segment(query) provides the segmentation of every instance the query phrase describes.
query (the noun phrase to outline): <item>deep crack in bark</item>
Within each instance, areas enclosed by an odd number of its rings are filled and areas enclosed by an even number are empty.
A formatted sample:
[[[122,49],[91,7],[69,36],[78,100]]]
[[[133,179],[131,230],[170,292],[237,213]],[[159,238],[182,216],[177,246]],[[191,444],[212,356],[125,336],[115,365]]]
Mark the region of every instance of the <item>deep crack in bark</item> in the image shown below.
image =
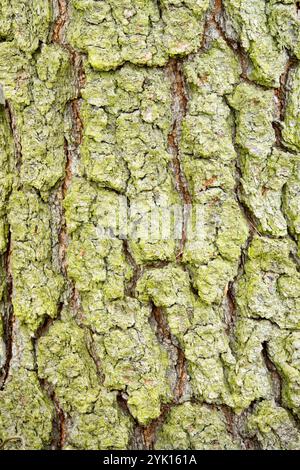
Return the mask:
[[[172,128],[168,138],[169,151],[172,156],[172,166],[175,177],[176,188],[181,198],[183,204],[182,221],[182,236],[180,242],[179,250],[176,256],[178,262],[182,261],[183,252],[187,236],[187,227],[190,209],[192,201],[187,182],[181,167],[180,154],[180,142],[182,123],[187,111],[188,99],[182,68],[182,63],[177,59],[171,59],[168,64],[166,69],[172,85],[172,94],[173,98],[172,109],[174,118]]]
[[[10,366],[12,357],[13,337],[13,330],[14,318],[12,300],[13,284],[13,280],[11,270],[11,235],[10,230],[8,236],[7,250],[4,256],[3,263],[6,276],[6,289],[4,301],[4,326],[5,350],[5,361],[0,378],[0,389],[1,391],[4,387],[9,374]]]

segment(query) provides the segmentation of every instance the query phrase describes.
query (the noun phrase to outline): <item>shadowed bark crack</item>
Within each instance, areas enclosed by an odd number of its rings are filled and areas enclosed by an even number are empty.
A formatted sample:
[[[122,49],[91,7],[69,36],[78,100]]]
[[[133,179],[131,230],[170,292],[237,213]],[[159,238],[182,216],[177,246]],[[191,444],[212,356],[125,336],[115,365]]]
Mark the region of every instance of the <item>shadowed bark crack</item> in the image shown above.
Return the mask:
[[[138,280],[141,274],[141,266],[138,265],[135,260],[130,250],[129,244],[127,240],[123,240],[123,248],[126,260],[131,267],[133,271],[133,274],[131,279],[129,283],[126,283],[125,289],[126,295],[130,297],[135,298],[135,291]]]
[[[63,411],[59,404],[58,400],[55,395],[54,391],[50,384],[39,376],[37,357],[37,352],[38,342],[43,336],[47,335],[49,329],[53,324],[55,320],[49,317],[47,317],[42,325],[38,329],[32,339],[33,352],[34,368],[41,388],[45,394],[50,400],[53,404],[54,408],[54,416],[52,426],[52,436],[50,444],[48,449],[54,450],[58,450],[62,449],[65,441],[66,434],[66,430],[65,423],[66,419]],[[61,304],[59,309],[59,313],[57,318],[60,318],[61,311],[63,307],[63,304]]]
[[[12,240],[10,227],[8,224],[8,229],[6,253],[3,255],[2,260],[3,267],[5,274],[5,289],[3,302],[4,318],[4,329],[5,351],[5,363],[3,367],[3,370],[0,376],[0,389],[4,388],[9,373],[12,356],[13,340],[13,334],[14,314],[12,301],[13,289],[13,279],[11,266],[12,246]],[[17,131],[15,117],[8,101],[6,104],[6,112],[12,135],[14,144],[15,160],[17,163],[17,171],[19,174],[19,167],[21,159],[21,146],[19,137]]]
[[[68,4],[67,0],[57,0],[55,1],[55,5],[57,12],[57,17],[53,27],[52,37],[52,41],[61,44],[63,40],[63,35],[65,26],[68,19]]]
[[[20,137],[18,131],[16,120],[16,117],[14,113],[13,108],[10,102],[6,100],[6,113],[11,130],[12,138],[13,136],[14,148],[14,156],[15,156],[14,160],[16,176],[19,176],[22,160],[22,149]]]
[[[53,402],[55,406],[56,416],[57,419],[55,421],[57,428],[57,433],[54,432],[53,441],[51,444],[51,448],[54,449],[63,449],[64,445],[66,441],[67,434],[66,423],[66,417],[54,393],[53,393],[51,397]],[[55,432],[55,427],[54,430]]]
[[[172,129],[168,137],[169,152],[172,154],[172,166],[175,177],[176,188],[181,198],[183,204],[182,223],[182,237],[181,237],[179,250],[176,256],[177,261],[181,261],[186,240],[187,234],[187,227],[190,208],[192,201],[187,182],[181,167],[180,156],[180,143],[182,123],[187,111],[188,99],[182,68],[182,63],[177,59],[171,59],[166,69],[172,85],[172,95],[173,99],[172,108],[174,120],[173,121]]]
[[[287,102],[288,84],[291,73],[295,68],[298,62],[298,60],[294,57],[290,57],[287,62],[287,64],[284,72],[280,78],[280,87],[274,90],[275,100],[277,107],[277,119],[274,121],[272,123],[275,133],[276,141],[276,146],[280,149],[292,153],[297,153],[292,150],[286,147],[283,142],[282,133],[282,124],[284,120]]]
[[[176,358],[175,370],[176,376],[176,382],[173,389],[173,399],[169,404],[162,405],[160,416],[154,420],[147,426],[140,426],[144,441],[145,448],[149,450],[153,449],[155,443],[157,431],[164,422],[171,409],[180,403],[186,391],[187,383],[188,379],[186,358],[184,352],[172,334],[166,319],[161,308],[157,307],[152,303],[152,317],[154,318],[157,332],[156,332],[159,342],[164,345],[166,349],[170,351],[170,356],[172,356],[171,350],[174,351]]]
[[[271,375],[273,391],[275,400],[278,405],[283,406],[282,401],[282,380],[280,375],[275,365],[271,360],[268,354],[268,345],[266,341],[262,343],[262,355],[264,359],[267,369]]]
[[[9,373],[12,356],[13,338],[13,330],[14,318],[12,300],[13,278],[12,278],[10,262],[11,264],[11,235],[9,231],[7,250],[6,254],[4,256],[4,266],[6,277],[6,289],[4,301],[4,325],[5,353],[5,361],[2,372],[0,376],[0,389],[2,390],[4,387]]]
[[[79,307],[79,294],[72,282],[68,279],[67,270],[67,255],[68,237],[65,217],[63,207],[63,201],[71,184],[79,157],[79,148],[82,142],[83,134],[83,124],[80,115],[80,102],[81,90],[85,82],[85,75],[82,62],[82,57],[70,45],[65,42],[64,34],[64,30],[69,17],[68,10],[69,3],[65,0],[57,0],[58,15],[53,30],[52,41],[58,44],[67,50],[69,54],[71,63],[73,67],[76,92],[77,97],[69,102],[69,113],[72,125],[71,136],[67,141],[66,137],[64,146],[66,159],[65,176],[58,193],[61,207],[60,211],[61,215],[61,224],[59,236],[59,257],[61,265],[61,271],[65,278],[68,288],[68,303],[73,312],[77,312]]]
[[[176,354],[176,365],[175,365],[177,380],[174,389],[174,403],[179,403],[184,393],[188,378],[187,373],[187,367],[186,362],[185,355],[178,342],[174,337],[171,332],[167,321],[165,317],[161,308],[152,305],[152,312],[157,328],[157,335],[160,343],[164,344],[168,347],[172,347]]]
[[[67,272],[67,255],[68,237],[63,206],[63,201],[71,184],[74,172],[79,155],[79,147],[82,141],[82,122],[80,116],[80,107],[79,103],[80,91],[84,81],[84,75],[81,56],[72,49],[69,45],[64,42],[64,30],[68,17],[68,3],[64,0],[58,0],[56,4],[58,15],[54,24],[52,38],[52,42],[60,45],[68,51],[74,72],[75,85],[77,97],[70,101],[68,110],[72,126],[70,139],[65,139],[64,147],[66,160],[65,171],[65,177],[55,195],[54,198],[59,207],[60,224],[57,235],[58,241],[58,259],[60,270],[65,280],[66,288],[58,309],[58,313],[55,319],[47,317],[42,325],[38,328],[33,339],[33,347],[35,367],[40,385],[42,389],[53,403],[55,411],[55,415],[53,423],[51,449],[62,449],[65,443],[67,431],[65,413],[61,407],[53,389],[45,380],[39,377],[37,362],[37,348],[40,338],[46,335],[51,325],[58,319],[60,319],[62,310],[67,305],[75,315],[78,311],[79,307],[79,295],[72,282],[69,280]]]

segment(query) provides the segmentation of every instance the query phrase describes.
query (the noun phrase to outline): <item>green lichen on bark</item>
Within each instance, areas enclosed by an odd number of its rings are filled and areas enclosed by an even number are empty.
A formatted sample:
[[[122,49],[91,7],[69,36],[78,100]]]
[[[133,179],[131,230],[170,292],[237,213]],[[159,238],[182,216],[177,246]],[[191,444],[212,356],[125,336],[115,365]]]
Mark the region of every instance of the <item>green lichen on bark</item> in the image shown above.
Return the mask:
[[[158,433],[155,449],[165,449],[170,450],[174,449],[223,450],[231,450],[239,448],[239,444],[230,434],[227,429],[226,419],[221,411],[211,409],[205,406],[196,404],[186,403],[172,410],[168,416],[166,421],[161,428]]]
[[[138,301],[128,298],[121,302],[116,302],[106,306],[109,325],[101,325],[103,334],[94,335],[95,349],[101,362],[104,376],[104,384],[108,389],[125,391],[130,412],[144,426],[160,415],[160,404],[171,400],[171,389],[168,377],[168,370],[170,366],[170,361],[165,350],[158,344],[155,334],[148,322],[151,311],[149,307],[140,306]]]
[[[160,260],[175,260],[176,241],[168,238],[162,242],[158,239],[149,241],[145,238],[150,211],[155,209],[161,213],[173,204],[180,202],[172,181],[172,172],[169,167],[170,156],[167,152],[168,138],[172,123],[171,112],[171,85],[164,71],[159,69],[144,70],[127,64],[121,69],[115,72],[96,73],[87,66],[86,73],[86,83],[82,92],[84,100],[82,110],[84,129],[83,143],[81,147],[82,171],[88,179],[97,183],[101,187],[116,191],[127,197],[132,212],[128,215],[132,233],[137,220],[139,220],[138,230],[129,242],[131,251],[138,263]]]
[[[68,53],[56,44],[43,45],[40,52],[35,53],[34,59],[29,58],[17,48],[15,42],[1,43],[0,52],[0,74],[3,87],[4,97],[11,102],[11,108],[17,131],[18,143],[21,154],[17,163],[20,167],[20,181],[26,187],[32,187],[40,191],[43,197],[47,198],[50,190],[64,175],[66,161],[64,148],[65,144],[65,135],[64,130],[71,132],[65,117],[66,105],[75,96],[73,71]]]
[[[38,49],[40,41],[47,42],[52,19],[52,7],[51,2],[40,0],[2,0],[0,4],[0,37],[8,41],[14,40],[18,49],[28,53],[32,53]]]
[[[31,86],[31,104],[24,109],[17,118],[17,123],[21,137],[20,142],[22,149],[22,157],[20,178],[24,186],[32,186],[47,197],[47,193],[64,175],[66,160],[64,147],[65,143],[64,130],[67,125],[64,121],[64,116],[66,105],[75,95],[73,83],[74,79],[68,53],[59,46],[55,45],[44,45],[35,65],[36,77]]]
[[[237,292],[237,299],[241,315],[253,318],[262,318],[270,320],[282,328],[300,329],[299,317],[300,307],[298,296],[300,277],[296,267],[290,256],[290,254],[296,251],[294,244],[288,240],[273,240],[266,238],[255,238],[252,243],[248,252],[249,258],[245,265],[245,272],[238,283]]]
[[[300,435],[293,417],[283,408],[270,401],[264,401],[256,406],[253,414],[248,421],[248,428],[251,435],[255,435],[261,444],[263,449],[268,450],[295,450],[299,449],[300,441]]]
[[[167,449],[299,449],[300,370],[299,363],[300,323],[299,278],[300,206],[299,76],[300,38],[299,2],[292,0],[159,0],[0,1],[0,445],[5,449],[117,449],[142,448]]]
[[[14,285],[12,301],[15,316],[29,326],[33,333],[48,315],[53,318],[58,314],[58,306],[63,284],[63,280],[59,272],[55,271],[52,262],[50,215],[49,207],[43,202],[35,192],[20,191],[13,192],[10,198],[8,219],[10,226],[13,248],[11,263],[12,274],[14,278]]]
[[[31,449],[38,450],[46,447],[51,443],[52,421],[54,413],[52,404],[48,397],[41,391],[38,380],[34,371],[27,371],[23,369],[15,371],[15,375],[8,380],[6,384],[5,391],[0,392],[1,407],[0,424],[0,436],[1,440],[5,445],[5,449]]]
[[[55,410],[54,405],[45,391],[41,387],[40,382],[35,370],[35,363],[33,345],[30,336],[30,331],[17,320],[15,320],[13,326],[12,334],[14,341],[10,363],[10,368],[6,380],[4,389],[0,391],[1,412],[0,415],[0,439],[4,449],[32,449],[36,450],[49,448],[52,440],[52,433]]]
[[[5,252],[7,246],[8,236],[7,209],[7,204],[13,181],[13,162],[14,152],[13,141],[8,120],[8,117],[3,108],[0,111],[0,180],[1,184],[0,199],[0,252],[1,254]]]
[[[126,390],[128,397],[128,405],[133,415],[143,424],[160,415],[160,400],[165,401],[171,396],[167,378],[168,360],[167,356],[158,343],[148,321],[151,312],[149,307],[142,307],[138,301],[126,297],[125,286],[132,276],[132,268],[124,256],[122,240],[118,238],[106,239],[102,237],[103,229],[110,230],[114,214],[119,207],[118,202],[119,197],[116,193],[89,187],[87,182],[79,179],[74,182],[65,200],[67,223],[72,237],[68,251],[68,271],[81,295],[82,307],[81,321],[96,333],[94,339],[105,377],[104,384],[110,390]]]
[[[268,25],[271,33],[280,47],[285,48],[292,53],[299,59],[300,53],[300,22],[298,13],[297,0],[287,0],[283,1],[279,0],[269,0],[267,7]]]
[[[269,16],[266,10],[266,5],[270,2],[263,0],[224,0],[224,5],[225,13],[223,21],[228,35],[241,43],[242,47],[246,50],[251,60],[251,65],[248,72],[250,78],[265,86],[279,86],[280,75],[283,73],[287,57],[286,51],[282,48],[282,36],[278,35],[276,25],[269,26]],[[276,17],[279,24],[281,20],[286,24],[283,18],[283,13]],[[281,40],[278,45],[276,39],[278,36]],[[270,12],[275,10],[270,6]],[[273,35],[276,31],[277,34]]]
[[[152,300],[155,305],[164,309],[171,331],[180,343],[188,363],[188,369],[194,394],[201,399],[210,403],[232,403],[225,374],[225,367],[234,364],[234,358],[231,353],[228,340],[219,310],[203,303],[195,297],[192,290],[188,273],[179,267],[168,267],[163,269],[150,270],[142,276],[137,287],[140,297],[144,301]]]
[[[162,0],[159,4],[153,0],[128,0],[124,1],[116,0],[108,0],[103,2],[80,0],[71,0],[71,21],[68,31],[68,38],[72,46],[87,53],[90,64],[95,70],[109,70],[114,69],[126,62],[142,65],[159,66],[165,65],[170,56],[188,54],[197,50],[200,45],[204,26],[205,15],[209,6],[209,0],[191,0],[187,1],[175,0]]]
[[[283,139],[287,146],[293,150],[298,152],[300,149],[300,140],[299,136],[300,122],[299,106],[300,102],[300,68],[298,65],[295,70],[293,70],[289,78],[288,87],[289,85],[290,91],[287,100],[285,119],[283,125]]]
[[[118,407],[116,399],[116,392],[108,392],[101,384],[97,372],[96,366],[90,354],[86,342],[87,334],[75,324],[74,320],[65,312],[63,320],[57,321],[49,330],[48,334],[40,339],[38,347],[38,364],[39,376],[47,381],[53,388],[62,409],[67,415],[70,428],[67,433],[65,449],[80,448],[95,449],[123,448],[127,446],[129,440],[130,420]]]

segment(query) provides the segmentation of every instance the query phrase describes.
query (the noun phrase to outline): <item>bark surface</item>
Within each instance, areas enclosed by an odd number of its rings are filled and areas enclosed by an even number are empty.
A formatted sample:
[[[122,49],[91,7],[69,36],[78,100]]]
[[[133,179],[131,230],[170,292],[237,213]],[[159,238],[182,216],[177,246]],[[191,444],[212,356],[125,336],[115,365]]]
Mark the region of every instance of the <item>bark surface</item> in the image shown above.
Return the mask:
[[[300,449],[300,278],[299,263],[300,223],[300,5],[297,0],[0,0],[0,298],[0,449]],[[176,207],[180,221],[176,226],[176,236],[164,236],[170,207]],[[161,223],[153,237],[144,236],[152,213]],[[191,224],[197,237],[189,237]]]

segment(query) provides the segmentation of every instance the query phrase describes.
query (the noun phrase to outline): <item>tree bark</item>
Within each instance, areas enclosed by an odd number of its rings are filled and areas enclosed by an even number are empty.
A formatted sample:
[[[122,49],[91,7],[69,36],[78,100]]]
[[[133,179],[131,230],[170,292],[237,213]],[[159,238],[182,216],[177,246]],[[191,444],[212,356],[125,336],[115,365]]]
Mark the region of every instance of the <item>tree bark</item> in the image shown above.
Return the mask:
[[[0,0],[0,184],[1,315],[0,320],[0,448],[5,449],[300,449],[300,285],[299,262],[300,210],[300,33],[299,2],[292,0],[101,0]]]

